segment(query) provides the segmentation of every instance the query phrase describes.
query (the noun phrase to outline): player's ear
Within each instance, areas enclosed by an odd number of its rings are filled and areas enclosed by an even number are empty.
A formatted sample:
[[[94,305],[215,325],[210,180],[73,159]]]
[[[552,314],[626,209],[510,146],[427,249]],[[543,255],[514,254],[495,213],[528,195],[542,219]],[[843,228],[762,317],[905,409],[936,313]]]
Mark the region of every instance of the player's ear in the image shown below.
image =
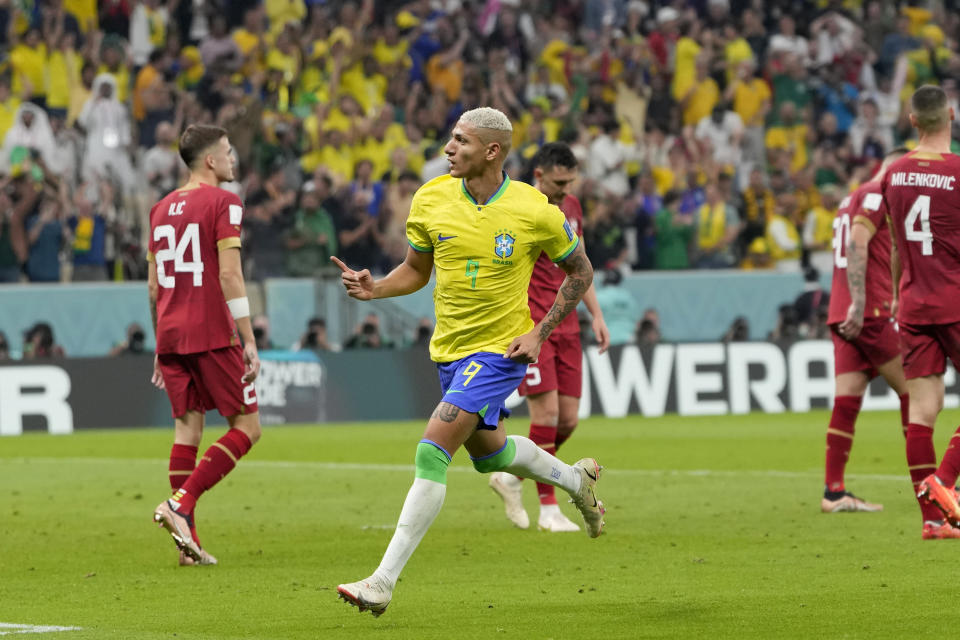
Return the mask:
[[[953,106],[949,107],[949,113],[950,119],[951,121],[955,120],[955,114]]]
[[[909,115],[909,120],[912,127],[915,128],[917,127],[917,120],[915,114],[911,113]],[[951,119],[952,117],[952,106],[951,108]]]
[[[538,167],[534,169],[533,174],[534,178],[538,181],[542,179],[544,173],[542,169]]]

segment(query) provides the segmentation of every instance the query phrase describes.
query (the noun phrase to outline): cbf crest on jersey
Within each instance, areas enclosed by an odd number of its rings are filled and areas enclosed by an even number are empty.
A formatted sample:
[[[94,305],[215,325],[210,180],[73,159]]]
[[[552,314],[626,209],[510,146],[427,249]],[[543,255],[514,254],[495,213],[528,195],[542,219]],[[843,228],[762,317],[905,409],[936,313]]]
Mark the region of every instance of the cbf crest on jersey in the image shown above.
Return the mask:
[[[511,231],[502,229],[497,232],[495,236],[495,253],[502,261],[512,256],[514,250],[515,236]]]

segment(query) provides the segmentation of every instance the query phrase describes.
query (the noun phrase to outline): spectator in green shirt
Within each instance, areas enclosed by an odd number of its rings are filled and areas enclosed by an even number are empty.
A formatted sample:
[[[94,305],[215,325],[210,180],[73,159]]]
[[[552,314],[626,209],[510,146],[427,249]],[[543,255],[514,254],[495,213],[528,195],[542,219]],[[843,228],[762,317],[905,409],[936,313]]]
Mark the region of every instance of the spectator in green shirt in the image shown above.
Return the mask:
[[[287,236],[287,268],[289,275],[296,277],[309,277],[317,275],[318,271],[329,264],[329,256],[338,254],[337,239],[333,218],[330,213],[322,206],[315,182],[309,180],[301,186],[300,207],[296,213],[293,226]]]
[[[670,191],[664,196],[662,209],[657,213],[655,221],[656,235],[655,256],[654,260],[656,269],[690,269],[689,248],[695,233],[694,218],[692,214],[680,214],[681,194],[676,191]]]

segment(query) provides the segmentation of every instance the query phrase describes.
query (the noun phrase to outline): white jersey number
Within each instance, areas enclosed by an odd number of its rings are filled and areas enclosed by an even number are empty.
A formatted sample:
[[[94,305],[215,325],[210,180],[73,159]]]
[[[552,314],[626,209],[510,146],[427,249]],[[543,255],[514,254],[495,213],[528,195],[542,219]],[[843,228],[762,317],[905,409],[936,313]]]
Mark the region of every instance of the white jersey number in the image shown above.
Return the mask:
[[[153,238],[155,242],[167,241],[167,247],[156,252],[155,257],[158,281],[159,285],[165,288],[174,288],[176,283],[174,275],[167,275],[164,263],[173,260],[175,273],[185,272],[193,273],[193,286],[202,286],[204,265],[200,257],[199,226],[196,222],[186,225],[185,232],[177,242],[175,228],[171,225],[159,225],[154,230]],[[191,258],[189,262],[185,259],[189,250]]]
[[[528,386],[535,387],[541,384],[542,378],[539,368],[536,363],[528,365],[526,378],[525,381]]]
[[[921,242],[921,254],[927,256],[933,254],[933,235],[931,231],[929,216],[930,216],[930,196],[924,195],[919,195],[909,211],[905,221],[905,232],[907,240]],[[919,218],[919,231],[916,227]]]
[[[846,254],[846,247],[849,241],[850,229],[850,218],[848,214],[844,214],[834,219],[833,224],[834,234],[833,239],[834,257],[835,267],[841,269],[846,269],[848,265],[848,260]]]

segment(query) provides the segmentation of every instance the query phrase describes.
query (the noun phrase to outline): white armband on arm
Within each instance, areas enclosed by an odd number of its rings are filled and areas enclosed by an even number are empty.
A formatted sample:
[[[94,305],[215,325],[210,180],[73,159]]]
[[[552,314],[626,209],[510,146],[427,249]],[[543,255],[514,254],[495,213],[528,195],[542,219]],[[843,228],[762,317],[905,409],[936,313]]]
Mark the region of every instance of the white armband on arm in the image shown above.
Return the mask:
[[[247,297],[241,297],[228,300],[226,302],[233,318],[237,319],[251,316],[250,315],[250,311],[249,302]]]

